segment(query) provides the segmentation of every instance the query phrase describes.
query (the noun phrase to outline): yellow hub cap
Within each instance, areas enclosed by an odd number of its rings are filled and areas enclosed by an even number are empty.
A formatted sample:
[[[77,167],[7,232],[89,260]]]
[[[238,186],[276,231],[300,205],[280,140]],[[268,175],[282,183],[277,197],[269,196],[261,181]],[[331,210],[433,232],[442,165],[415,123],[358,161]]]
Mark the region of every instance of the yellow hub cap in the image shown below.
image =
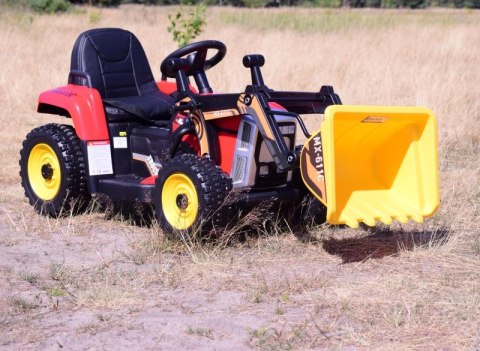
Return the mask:
[[[60,164],[57,156],[53,149],[48,145],[43,143],[39,143],[32,148],[28,160],[28,180],[33,190],[38,197],[44,201],[51,200],[58,194],[61,183],[61,173]]]
[[[173,228],[180,230],[188,229],[190,227],[194,224],[198,213],[198,199],[197,192],[193,183],[186,175],[179,173],[174,173],[168,177],[163,186],[162,197],[163,212],[167,220]]]

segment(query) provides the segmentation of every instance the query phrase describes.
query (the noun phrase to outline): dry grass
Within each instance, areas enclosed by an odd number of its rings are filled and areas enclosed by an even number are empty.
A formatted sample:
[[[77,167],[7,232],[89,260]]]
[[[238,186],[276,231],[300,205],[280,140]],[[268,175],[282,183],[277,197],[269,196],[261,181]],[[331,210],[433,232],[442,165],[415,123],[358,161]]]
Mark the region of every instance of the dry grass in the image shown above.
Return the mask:
[[[156,226],[140,227],[125,219],[95,211],[79,216],[54,219],[37,216],[24,200],[18,176],[18,157],[22,140],[29,129],[47,122],[64,120],[35,114],[37,93],[66,83],[72,44],[80,31],[96,26],[120,26],[135,32],[143,44],[157,78],[160,61],[176,47],[166,31],[168,13],[176,9],[127,6],[112,10],[82,8],[75,13],[59,16],[41,16],[0,8],[0,124],[0,155],[3,161],[0,171],[0,345],[16,349],[51,349],[65,346],[76,349],[106,348],[183,349],[230,349],[295,350],[299,349],[392,350],[407,349],[478,350],[480,346],[480,243],[479,234],[480,168],[479,103],[480,60],[480,13],[471,11],[404,11],[268,10],[209,9],[208,26],[202,37],[223,40],[230,51],[222,64],[209,72],[212,85],[217,91],[237,92],[249,82],[249,72],[240,64],[243,54],[264,53],[267,62],[263,70],[266,83],[274,89],[315,90],[323,84],[333,85],[347,104],[423,105],[433,109],[439,120],[440,171],[442,204],[440,211],[423,225],[411,224],[353,230],[340,227],[321,226],[300,241],[290,233],[246,237],[246,241],[204,245],[194,241],[181,245],[166,240]]]

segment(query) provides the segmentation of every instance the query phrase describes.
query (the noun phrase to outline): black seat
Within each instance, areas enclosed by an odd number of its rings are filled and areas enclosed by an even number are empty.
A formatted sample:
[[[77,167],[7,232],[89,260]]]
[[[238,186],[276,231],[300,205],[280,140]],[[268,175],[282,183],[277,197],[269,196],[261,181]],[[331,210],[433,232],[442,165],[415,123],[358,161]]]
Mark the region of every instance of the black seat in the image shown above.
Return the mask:
[[[109,121],[125,121],[139,118],[148,121],[168,120],[171,116],[169,110],[175,101],[169,96],[160,92],[157,86],[144,51],[139,41],[131,32],[116,28],[91,29],[79,35],[76,41],[72,52],[71,65],[71,83],[85,85],[85,81],[93,88],[98,90],[104,102],[106,114]],[[82,75],[89,76],[89,79],[81,78]],[[79,71],[84,73],[75,74]]]

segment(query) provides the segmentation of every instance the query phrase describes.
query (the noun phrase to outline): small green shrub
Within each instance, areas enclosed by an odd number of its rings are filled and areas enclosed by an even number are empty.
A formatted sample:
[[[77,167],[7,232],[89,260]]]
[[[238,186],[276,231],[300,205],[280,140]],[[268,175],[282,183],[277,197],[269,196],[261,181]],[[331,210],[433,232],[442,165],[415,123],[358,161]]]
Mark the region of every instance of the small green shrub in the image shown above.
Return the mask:
[[[51,288],[47,290],[47,293],[49,297],[61,297],[66,295],[66,291],[64,289],[58,288],[54,287],[56,288]]]
[[[94,24],[98,23],[101,19],[101,12],[92,12],[89,17],[89,22],[90,24]]]
[[[70,6],[69,2],[65,0],[29,0],[29,4],[32,9],[37,12],[42,13],[50,13],[48,14],[55,13],[64,12],[68,10]]]
[[[188,44],[201,33],[206,22],[205,18],[206,6],[201,4],[187,12],[184,8],[180,8],[173,17],[170,13],[169,17],[170,24],[167,29],[169,33],[172,33],[173,39],[180,47],[184,46]]]

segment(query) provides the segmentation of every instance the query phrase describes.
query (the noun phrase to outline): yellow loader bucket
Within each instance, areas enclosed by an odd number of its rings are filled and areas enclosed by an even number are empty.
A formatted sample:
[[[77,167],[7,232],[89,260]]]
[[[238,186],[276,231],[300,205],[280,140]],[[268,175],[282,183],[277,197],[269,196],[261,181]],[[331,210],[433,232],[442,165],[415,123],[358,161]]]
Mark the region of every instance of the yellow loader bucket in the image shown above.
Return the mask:
[[[433,214],[439,205],[439,190],[436,130],[436,120],[432,112],[424,108],[333,105],[326,109],[322,126],[306,143],[302,151],[300,165],[303,180],[311,192],[327,206],[327,222],[333,224],[344,224],[356,228],[361,221],[372,227],[378,220],[390,225],[394,219],[404,223],[411,219],[422,223],[424,218]]]

